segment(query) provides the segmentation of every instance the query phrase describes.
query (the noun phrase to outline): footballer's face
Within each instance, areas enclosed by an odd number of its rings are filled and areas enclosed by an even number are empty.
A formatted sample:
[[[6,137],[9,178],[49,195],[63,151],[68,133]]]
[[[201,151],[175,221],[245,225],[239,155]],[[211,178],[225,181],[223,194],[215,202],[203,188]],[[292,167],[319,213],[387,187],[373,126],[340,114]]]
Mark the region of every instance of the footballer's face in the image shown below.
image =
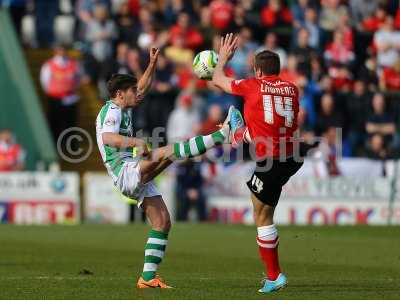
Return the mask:
[[[140,102],[139,98],[137,96],[137,88],[138,87],[134,86],[124,91],[122,89],[120,92],[120,96],[122,101],[125,105],[127,107],[133,107],[137,106]]]

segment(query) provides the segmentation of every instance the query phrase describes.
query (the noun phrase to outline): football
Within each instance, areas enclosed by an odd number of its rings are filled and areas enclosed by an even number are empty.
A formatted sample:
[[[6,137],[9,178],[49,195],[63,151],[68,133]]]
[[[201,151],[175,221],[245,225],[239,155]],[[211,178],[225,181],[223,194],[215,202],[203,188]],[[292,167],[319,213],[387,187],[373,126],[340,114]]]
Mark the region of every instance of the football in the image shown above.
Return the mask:
[[[218,55],[215,51],[211,50],[206,50],[199,52],[195,57],[193,63],[193,71],[196,75],[198,78],[206,80],[211,80],[213,75],[214,70],[217,64],[218,59]]]

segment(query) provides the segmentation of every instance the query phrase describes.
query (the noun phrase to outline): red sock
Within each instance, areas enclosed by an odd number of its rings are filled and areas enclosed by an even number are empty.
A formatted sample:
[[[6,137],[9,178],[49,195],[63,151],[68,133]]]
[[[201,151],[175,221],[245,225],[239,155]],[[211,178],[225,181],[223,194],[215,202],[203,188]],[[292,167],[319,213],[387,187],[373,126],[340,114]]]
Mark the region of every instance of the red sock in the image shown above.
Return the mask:
[[[261,259],[264,263],[268,280],[275,280],[281,272],[279,264],[278,251],[279,238],[277,234],[277,231],[274,225],[258,227],[259,235],[257,238],[257,243],[259,246],[259,251]],[[264,231],[266,230],[271,231],[269,235],[260,236],[260,231]]]

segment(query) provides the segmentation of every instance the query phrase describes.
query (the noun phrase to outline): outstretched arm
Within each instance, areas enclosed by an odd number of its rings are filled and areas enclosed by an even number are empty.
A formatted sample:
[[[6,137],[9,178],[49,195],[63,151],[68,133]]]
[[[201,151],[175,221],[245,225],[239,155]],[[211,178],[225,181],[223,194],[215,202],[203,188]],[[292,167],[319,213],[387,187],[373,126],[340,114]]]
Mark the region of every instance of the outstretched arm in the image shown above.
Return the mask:
[[[149,150],[145,141],[141,139],[132,137],[128,137],[120,135],[116,133],[110,132],[106,132],[102,133],[102,139],[104,144],[113,147],[119,148],[123,148],[136,147],[137,149],[137,155],[145,157],[149,155]]]
[[[233,37],[233,33],[229,33],[225,37],[221,37],[220,49],[219,50],[218,62],[213,74],[212,83],[224,91],[228,93],[232,93],[231,83],[235,79],[226,76],[224,72],[224,68],[227,63],[232,57],[237,47],[237,43],[238,37]]]
[[[148,65],[145,71],[141,77],[138,82],[137,95],[140,98],[145,97],[143,96],[147,93],[151,86],[152,82],[154,75],[153,77],[156,68],[157,60],[159,53],[160,49],[153,47],[150,50],[150,60]]]

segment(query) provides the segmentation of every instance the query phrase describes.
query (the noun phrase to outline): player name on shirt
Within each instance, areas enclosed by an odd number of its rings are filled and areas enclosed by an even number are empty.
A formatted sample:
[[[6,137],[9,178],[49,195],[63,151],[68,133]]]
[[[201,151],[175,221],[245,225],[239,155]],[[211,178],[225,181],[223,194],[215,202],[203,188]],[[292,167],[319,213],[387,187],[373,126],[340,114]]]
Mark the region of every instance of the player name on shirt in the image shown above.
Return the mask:
[[[261,93],[265,93],[275,95],[294,96],[296,95],[296,91],[294,87],[287,86],[288,85],[284,82],[279,80],[274,82],[262,80],[262,82],[260,86],[261,90],[260,88]],[[281,85],[286,85],[286,86],[280,87],[278,86]]]

